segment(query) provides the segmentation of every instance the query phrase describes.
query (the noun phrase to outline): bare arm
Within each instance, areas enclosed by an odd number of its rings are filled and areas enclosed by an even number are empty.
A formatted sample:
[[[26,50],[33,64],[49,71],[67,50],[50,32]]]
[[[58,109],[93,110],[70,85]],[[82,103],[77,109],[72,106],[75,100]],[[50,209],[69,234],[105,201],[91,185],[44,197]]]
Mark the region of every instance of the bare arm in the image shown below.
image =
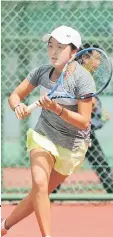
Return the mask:
[[[78,113],[70,111],[64,108],[62,114],[61,113],[61,118],[67,122],[81,129],[87,129],[87,128],[89,125],[90,120],[91,120],[92,104],[92,99],[87,99],[83,100],[79,100],[78,103]]]
[[[27,107],[26,105],[21,103],[22,100],[32,92],[35,87],[36,86],[34,86],[26,79],[24,79],[20,84],[12,93],[10,96],[8,101],[10,106],[12,110],[15,110],[16,117],[19,119],[24,119],[29,113],[27,111]]]
[[[58,115],[60,115],[61,118],[68,123],[72,124],[72,125],[77,127],[81,129],[87,129],[88,126],[91,119],[92,105],[92,98],[81,100],[78,101],[78,111],[77,113],[69,110],[63,107],[58,104],[57,104],[55,100],[50,100],[46,94],[45,96],[41,97],[40,100],[42,107],[44,108],[52,111]],[[61,109],[63,108],[63,110]]]
[[[24,98],[30,94],[35,87],[31,84],[30,83],[27,79],[24,79],[14,91],[13,91],[8,100],[9,102],[9,104],[12,110],[13,110],[15,106],[21,102]]]

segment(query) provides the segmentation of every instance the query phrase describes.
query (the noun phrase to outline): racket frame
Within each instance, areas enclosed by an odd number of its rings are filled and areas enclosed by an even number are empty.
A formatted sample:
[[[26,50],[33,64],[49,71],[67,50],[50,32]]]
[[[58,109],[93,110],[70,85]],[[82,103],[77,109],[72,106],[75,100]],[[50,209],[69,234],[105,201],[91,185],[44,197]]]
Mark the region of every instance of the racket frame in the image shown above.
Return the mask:
[[[48,94],[48,96],[50,99],[63,98],[81,99],[83,99],[93,97],[99,94],[106,88],[110,81],[112,76],[112,65],[111,61],[108,57],[106,53],[101,49],[93,47],[89,47],[91,48],[84,49],[80,51],[76,54],[74,54],[72,58],[68,61],[64,67],[60,76],[56,83],[56,84],[53,88]],[[87,95],[84,95],[79,98],[76,98],[65,90],[64,87],[63,83],[63,79],[65,75],[67,67],[73,62],[75,58],[80,56],[90,51],[94,51],[95,50],[103,54],[106,58],[108,62],[109,69],[110,75],[109,73],[109,77],[108,79],[101,89],[99,90],[95,93],[91,93]],[[56,90],[61,83],[61,87],[62,86],[64,93],[65,91],[66,97],[60,96],[56,97],[58,96],[53,97],[55,96],[52,97],[53,94]]]
[[[111,61],[108,57],[106,53],[101,49],[93,47],[89,47],[91,48],[84,49],[80,51],[76,54],[74,54],[72,58],[68,61],[64,67],[60,76],[52,90],[48,93],[48,97],[51,99],[61,98],[65,98],[80,99],[85,99],[97,96],[99,94],[107,87],[112,77],[112,65]],[[93,51],[95,50],[103,54],[106,58],[108,62],[109,71],[110,73],[109,72],[109,77],[105,84],[102,87],[102,88],[95,93],[91,93],[87,95],[84,95],[79,98],[76,98],[66,91],[65,91],[63,83],[63,79],[65,75],[67,67],[69,66],[71,62],[73,62],[76,57],[78,57],[83,54],[88,52],[89,51]],[[55,97],[52,96],[53,94],[56,90],[61,83],[61,85],[66,95],[66,97],[63,96]],[[28,106],[28,111],[31,112],[37,107],[40,107],[40,103],[38,100],[32,104]]]

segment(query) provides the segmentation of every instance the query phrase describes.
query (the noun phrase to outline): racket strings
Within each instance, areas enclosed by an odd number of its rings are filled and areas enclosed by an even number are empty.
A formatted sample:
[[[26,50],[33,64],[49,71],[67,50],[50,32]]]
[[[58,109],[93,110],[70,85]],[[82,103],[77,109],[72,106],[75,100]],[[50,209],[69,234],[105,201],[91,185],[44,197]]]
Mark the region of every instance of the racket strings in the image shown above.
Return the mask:
[[[109,76],[109,72],[110,72],[109,68],[109,64],[108,60],[104,54],[98,51],[94,50],[95,51],[86,52],[85,54],[81,55],[76,59],[80,65],[81,64],[84,68],[85,67],[86,70],[90,72],[94,79],[96,88],[96,91],[100,90],[100,87],[101,89],[103,85],[107,80],[107,79]]]
[[[67,67],[63,82],[63,89],[70,94],[74,96],[74,88],[75,84],[76,70],[76,63],[75,61],[73,62],[69,65],[68,64],[68,69]]]
[[[78,94],[80,94],[79,99],[88,98],[100,93],[106,88],[109,83],[111,79],[112,73],[112,67],[111,62],[104,51],[100,49],[94,48],[90,48],[82,50],[75,55],[68,61],[63,70],[59,79],[59,83],[57,87],[55,87],[53,91],[51,93],[52,97],[50,98],[70,98],[74,99],[77,98],[78,100]],[[92,81],[92,85],[90,85],[86,82],[86,78],[85,75],[87,75],[85,71],[80,68],[77,70],[76,66],[80,65],[83,67],[92,75],[93,79]],[[86,90],[86,94],[82,95],[79,93],[79,89],[83,87],[84,92]],[[93,88],[91,93],[87,96],[87,91],[89,91],[89,87]],[[60,95],[58,92],[59,88],[60,90]],[[80,84],[79,82],[80,79]],[[54,93],[55,95],[52,94]]]
[[[98,90],[104,85],[102,84],[105,84],[107,77],[108,79],[109,73],[109,65],[108,60],[104,57],[105,56],[101,54],[100,63],[98,67],[92,74],[95,81],[97,91]]]
[[[76,67],[75,61],[72,62],[68,65],[67,66],[66,70],[64,74],[64,80],[67,80],[70,75],[71,77],[71,74],[75,71]]]

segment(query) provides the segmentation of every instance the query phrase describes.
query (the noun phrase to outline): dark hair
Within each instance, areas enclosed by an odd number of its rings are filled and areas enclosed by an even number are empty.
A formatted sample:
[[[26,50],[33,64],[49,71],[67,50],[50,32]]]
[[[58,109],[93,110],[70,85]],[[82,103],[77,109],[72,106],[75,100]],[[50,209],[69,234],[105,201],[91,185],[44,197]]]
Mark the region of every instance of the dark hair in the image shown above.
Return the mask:
[[[98,48],[100,47],[96,44],[94,44],[90,43],[92,44],[86,43],[83,45],[83,48],[88,48],[92,47],[94,48]]]
[[[99,45],[90,43],[89,45],[89,43],[85,43],[82,48],[81,46],[79,50],[80,51],[84,49],[90,48],[91,47],[96,48],[100,48]]]
[[[84,50],[82,49],[93,48],[100,48],[99,45],[90,43],[86,43],[83,45],[84,46],[80,48],[79,51]],[[83,64],[81,65],[85,64],[83,62],[83,57],[79,56],[78,57],[77,56],[75,60],[79,62],[77,63]],[[92,55],[93,51],[93,50],[91,50],[87,53],[86,51],[85,56],[86,57],[88,58]]]
[[[78,50],[76,46],[74,44],[70,43],[69,45],[70,45],[72,50]]]

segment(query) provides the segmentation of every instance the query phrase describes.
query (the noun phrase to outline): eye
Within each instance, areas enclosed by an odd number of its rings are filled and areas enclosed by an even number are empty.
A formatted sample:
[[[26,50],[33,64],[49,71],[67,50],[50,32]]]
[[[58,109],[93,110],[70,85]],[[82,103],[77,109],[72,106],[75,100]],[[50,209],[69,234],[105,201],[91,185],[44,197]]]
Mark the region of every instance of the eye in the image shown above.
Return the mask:
[[[58,45],[58,48],[61,49],[63,48],[62,45]]]
[[[51,48],[52,48],[52,44],[48,44],[48,47]]]

